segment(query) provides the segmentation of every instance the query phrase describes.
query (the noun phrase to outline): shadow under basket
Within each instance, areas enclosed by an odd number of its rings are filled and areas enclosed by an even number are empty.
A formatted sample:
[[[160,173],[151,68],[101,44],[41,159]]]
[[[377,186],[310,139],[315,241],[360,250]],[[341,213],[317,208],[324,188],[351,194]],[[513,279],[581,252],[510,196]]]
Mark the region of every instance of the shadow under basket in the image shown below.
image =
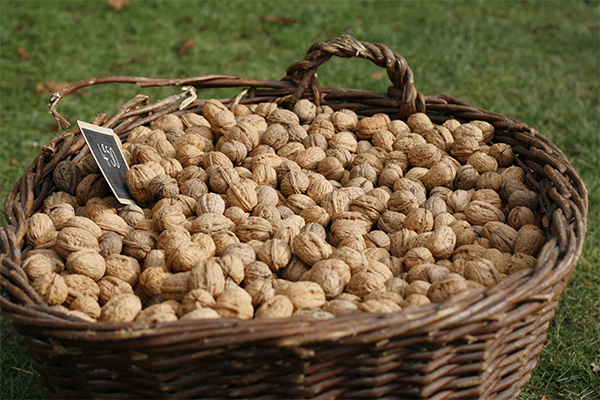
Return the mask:
[[[389,314],[362,313],[323,321],[297,317],[272,320],[198,320],[151,324],[105,322],[89,323],[47,306],[27,280],[21,265],[22,256],[30,249],[25,240],[26,219],[41,208],[54,189],[52,170],[63,160],[79,161],[89,152],[78,129],[66,133],[47,144],[6,197],[5,208],[8,226],[0,230],[2,313],[24,337],[34,365],[48,391],[48,398],[161,398],[251,398],[255,399],[298,398],[488,399],[515,399],[528,380],[546,339],[546,333],[559,297],[575,268],[584,240],[588,207],[586,187],[562,152],[544,136],[520,121],[472,106],[447,95],[424,96],[414,88],[412,72],[402,57],[381,44],[370,44],[345,36],[312,45],[305,59],[290,66],[282,81],[264,81],[224,75],[213,75],[182,79],[158,79],[120,76],[95,78],[75,83],[52,95],[50,109],[60,123],[67,123],[54,108],[62,97],[78,89],[100,83],[134,83],[140,86],[189,86],[195,89],[148,105],[146,96],[138,96],[120,108],[114,116],[99,115],[94,123],[112,129],[125,140],[129,131],[167,114],[200,113],[205,100],[190,98],[182,109],[180,100],[202,88],[246,88],[238,98],[221,100],[225,105],[276,102],[280,107],[290,109],[302,97],[337,110],[350,109],[362,117],[385,112],[393,119],[405,119],[415,112],[426,112],[436,124],[452,118],[464,122],[483,119],[495,127],[494,141],[511,145],[515,157],[514,164],[525,170],[527,186],[539,195],[539,214],[548,239],[537,258],[537,266],[519,271],[488,290],[476,290],[445,302],[416,307]],[[387,93],[321,87],[315,78],[317,68],[333,56],[366,58],[386,70],[393,85]]]

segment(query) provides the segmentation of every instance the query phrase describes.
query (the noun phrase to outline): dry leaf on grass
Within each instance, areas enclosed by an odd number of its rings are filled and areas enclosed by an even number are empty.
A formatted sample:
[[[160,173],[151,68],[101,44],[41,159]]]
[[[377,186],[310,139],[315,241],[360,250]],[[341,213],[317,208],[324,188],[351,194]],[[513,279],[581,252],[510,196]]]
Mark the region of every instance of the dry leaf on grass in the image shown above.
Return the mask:
[[[180,57],[184,55],[188,50],[192,49],[195,45],[195,43],[193,39],[189,38],[188,37],[178,49],[178,54]]]
[[[262,19],[265,22],[277,24],[286,25],[297,23],[299,21],[295,18],[285,17],[267,16],[263,16]]]
[[[372,73],[372,77],[377,80],[379,80],[383,78],[385,76],[386,72],[385,70],[380,70],[382,71],[376,71]]]
[[[108,0],[108,5],[114,9],[114,10],[119,11],[125,7],[130,5],[130,2],[126,0]]]
[[[20,47],[18,48],[18,52],[19,58],[23,61],[29,61],[30,59],[29,52],[28,54],[27,50],[22,47]]]

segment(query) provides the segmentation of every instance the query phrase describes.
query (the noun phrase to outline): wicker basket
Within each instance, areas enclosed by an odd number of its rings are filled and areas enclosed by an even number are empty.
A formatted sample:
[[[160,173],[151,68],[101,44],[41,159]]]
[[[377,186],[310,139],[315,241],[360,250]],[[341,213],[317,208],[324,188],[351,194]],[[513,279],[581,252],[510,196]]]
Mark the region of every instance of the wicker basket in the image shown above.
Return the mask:
[[[526,184],[539,194],[542,221],[550,239],[541,251],[537,267],[520,271],[489,290],[456,298],[442,304],[433,304],[391,314],[360,314],[323,321],[295,318],[276,320],[235,320],[181,321],[151,325],[135,323],[88,323],[47,307],[33,290],[20,267],[22,256],[28,249],[24,239],[26,218],[38,210],[53,188],[51,171],[64,159],[81,160],[88,150],[77,128],[57,138],[46,146],[5,198],[5,211],[9,226],[0,230],[2,306],[3,314],[23,336],[50,398],[229,398],[420,398],[437,399],[478,398],[513,399],[527,382],[546,338],[546,331],[560,295],[573,272],[584,241],[588,205],[586,188],[562,152],[534,129],[514,119],[484,110],[445,95],[424,96],[414,88],[412,72],[402,57],[381,44],[369,44],[346,36],[314,44],[303,61],[291,65],[282,81],[264,81],[224,75],[213,75],[184,79],[155,79],[132,77],[101,77],[75,83],[54,94],[50,110],[64,124],[55,107],[61,97],[83,87],[103,83],[128,82],[143,86],[187,85],[197,88],[249,87],[246,95],[223,102],[250,104],[272,100],[289,109],[302,97],[336,109],[347,108],[365,116],[383,112],[403,119],[415,112],[427,112],[435,123],[454,117],[461,121],[486,120],[495,126],[495,141],[510,144],[516,156],[515,163],[526,171]],[[314,76],[317,68],[333,56],[365,58],[386,69],[393,84],[387,93],[320,87]],[[134,128],[168,113],[200,112],[205,100],[196,100],[180,111],[179,95],[148,105],[146,96],[138,96],[120,108],[114,116],[100,115],[94,123],[114,129],[123,138]]]

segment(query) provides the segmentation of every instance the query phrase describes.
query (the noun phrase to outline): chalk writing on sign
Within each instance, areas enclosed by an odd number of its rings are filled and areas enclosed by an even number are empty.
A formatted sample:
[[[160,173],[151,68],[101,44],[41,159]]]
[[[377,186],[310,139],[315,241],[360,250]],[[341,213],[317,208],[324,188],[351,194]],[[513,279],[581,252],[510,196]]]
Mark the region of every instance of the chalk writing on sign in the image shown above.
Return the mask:
[[[118,159],[113,148],[109,147],[102,143],[97,144],[101,155],[108,164],[110,166],[114,168],[120,168],[120,164]]]

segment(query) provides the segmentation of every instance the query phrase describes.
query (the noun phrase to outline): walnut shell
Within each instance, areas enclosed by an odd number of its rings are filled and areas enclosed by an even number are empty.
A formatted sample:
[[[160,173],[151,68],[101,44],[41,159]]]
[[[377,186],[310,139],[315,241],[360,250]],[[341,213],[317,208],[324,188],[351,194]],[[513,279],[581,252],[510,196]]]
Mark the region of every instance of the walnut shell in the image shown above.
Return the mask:
[[[331,245],[314,233],[312,232],[304,232],[295,236],[293,240],[293,252],[303,261],[310,266],[319,261],[329,258],[332,253]]]
[[[224,318],[251,319],[254,315],[254,308],[249,300],[242,296],[239,296],[236,292],[230,291],[225,291],[217,297],[214,309]]]
[[[291,317],[294,310],[294,306],[291,301],[287,296],[283,295],[275,295],[268,300],[263,303],[257,310],[255,314],[255,318],[260,319],[265,319],[284,318]]]
[[[84,176],[82,171],[78,164],[70,160],[64,160],[57,164],[53,172],[53,179],[58,191],[63,191],[75,196],[77,187],[83,178]]]
[[[326,301],[325,293],[320,285],[314,282],[301,281],[292,283],[286,288],[284,293],[290,300],[294,306],[295,309],[310,307],[321,307]]]
[[[104,321],[127,322],[133,322],[142,309],[142,304],[140,298],[133,294],[122,294],[112,298],[102,307],[101,311],[100,320]]]
[[[33,245],[37,239],[47,233],[53,231],[57,231],[52,220],[47,214],[41,213],[38,212],[32,215],[27,221],[27,229],[25,233],[25,238],[29,244]]]
[[[64,303],[68,295],[68,288],[63,277],[53,272],[48,272],[41,275],[32,282],[32,287],[48,305],[52,306]]]
[[[467,290],[467,281],[460,274],[450,273],[438,280],[428,289],[427,296],[434,303],[441,303],[447,300],[452,296]]]
[[[537,256],[537,255],[545,243],[546,242],[546,238],[542,230],[534,225],[524,225],[519,229],[514,247],[514,253],[522,253],[533,256]]]
[[[386,279],[379,273],[364,271],[353,274],[349,282],[346,286],[345,291],[351,294],[357,295],[361,298],[372,292],[379,290],[385,287]]]

